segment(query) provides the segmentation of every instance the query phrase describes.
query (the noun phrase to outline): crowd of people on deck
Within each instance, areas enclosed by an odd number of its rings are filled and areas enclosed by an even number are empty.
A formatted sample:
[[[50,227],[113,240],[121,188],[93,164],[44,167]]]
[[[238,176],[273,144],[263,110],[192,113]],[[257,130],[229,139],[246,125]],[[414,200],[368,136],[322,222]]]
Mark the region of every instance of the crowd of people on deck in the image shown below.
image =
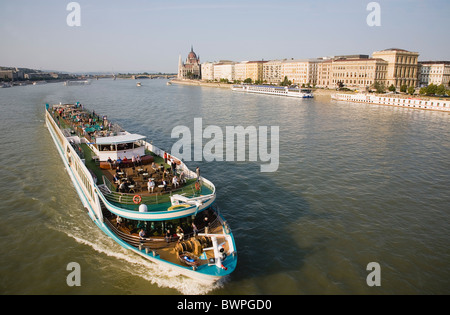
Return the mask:
[[[136,181],[142,182],[139,180],[133,179],[133,177],[142,178],[143,185],[139,185],[140,189],[144,190],[146,184],[146,189],[149,193],[153,193],[157,192],[156,187],[161,188],[160,191],[165,192],[174,189],[180,188],[180,186],[186,183],[186,177],[184,171],[183,171],[178,174],[176,166],[177,166],[176,162],[171,158],[169,162],[171,166],[165,169],[164,165],[159,165],[154,162],[152,162],[151,166],[147,169],[142,168],[142,163],[139,156],[135,158],[133,155],[131,166],[131,172],[127,173],[125,169],[123,160],[118,159],[115,164],[109,157],[108,162],[115,168],[114,179],[113,177],[114,182],[117,186],[118,191],[122,193],[128,193],[132,190],[136,192]]]
[[[151,165],[149,170],[143,169],[143,165],[140,155],[132,156],[131,163],[126,157],[115,160],[108,158],[107,162],[109,163],[111,169],[115,169],[114,182],[117,186],[118,192],[128,193],[131,191],[130,186],[136,191],[136,181],[133,177],[141,177],[147,181],[141,188],[145,189],[145,184],[149,193],[156,193],[158,186],[163,192],[178,188],[187,182],[184,171],[177,175],[177,162],[169,155],[164,152],[164,164],[158,165],[154,162]],[[76,129],[81,130],[84,135],[89,135],[90,137],[107,136],[111,134],[111,123],[105,115],[101,117],[94,112],[96,111],[89,112],[83,109],[83,105],[78,102],[73,105],[62,105],[53,107],[52,112],[58,123],[62,119],[72,124]],[[128,175],[124,169],[131,166],[132,172]],[[197,167],[197,182],[200,176],[200,172]],[[165,165],[171,165],[166,170]],[[146,172],[149,176],[143,176]],[[96,126],[95,130],[91,127]],[[136,171],[136,168],[141,168]]]
[[[61,118],[62,119],[71,124],[83,134],[96,137],[103,136],[108,136],[111,134],[111,130],[112,124],[105,115],[101,117],[92,110],[92,113],[85,110],[83,110],[83,105],[78,102],[73,105],[64,105],[53,107],[53,114],[59,124]]]
[[[148,239],[149,235],[163,236],[165,241],[168,243],[175,242],[179,243],[187,238],[197,236],[200,232],[209,233],[211,225],[210,219],[211,217],[214,221],[215,215],[207,210],[199,214],[194,218],[190,218],[182,220],[176,224],[169,221],[165,222],[161,222],[147,226],[141,226],[135,221],[125,219],[117,215],[115,216],[116,224],[116,228],[126,228],[130,230],[138,229],[138,238],[141,243]]]

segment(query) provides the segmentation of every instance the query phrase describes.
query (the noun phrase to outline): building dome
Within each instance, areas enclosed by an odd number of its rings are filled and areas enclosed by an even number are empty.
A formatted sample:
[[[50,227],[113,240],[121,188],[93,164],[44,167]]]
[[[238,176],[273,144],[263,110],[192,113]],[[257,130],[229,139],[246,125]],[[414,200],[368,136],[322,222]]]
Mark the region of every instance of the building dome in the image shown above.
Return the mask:
[[[196,52],[191,51],[188,55],[188,59],[197,59],[197,57],[195,53]]]
[[[191,50],[189,54],[188,55],[187,59],[192,63],[193,63],[197,61],[198,61],[198,57],[197,56],[193,50],[193,46],[191,44]]]

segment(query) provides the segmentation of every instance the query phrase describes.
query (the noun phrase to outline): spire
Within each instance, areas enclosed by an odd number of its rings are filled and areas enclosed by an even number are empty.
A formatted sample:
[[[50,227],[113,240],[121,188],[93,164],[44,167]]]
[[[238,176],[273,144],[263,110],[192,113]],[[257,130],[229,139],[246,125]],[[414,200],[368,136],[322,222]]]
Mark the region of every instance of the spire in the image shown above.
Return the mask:
[[[193,52],[193,45],[191,43],[191,52]]]
[[[178,79],[182,79],[182,65],[183,67],[181,55],[180,53],[179,57],[178,70]]]

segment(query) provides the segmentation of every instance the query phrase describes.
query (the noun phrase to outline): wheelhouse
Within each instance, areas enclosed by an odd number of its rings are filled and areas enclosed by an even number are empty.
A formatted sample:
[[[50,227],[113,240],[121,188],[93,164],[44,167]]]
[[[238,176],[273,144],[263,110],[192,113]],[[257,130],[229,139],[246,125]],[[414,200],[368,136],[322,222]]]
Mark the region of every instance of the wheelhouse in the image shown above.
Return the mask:
[[[111,159],[116,162],[119,159],[123,160],[125,159],[132,160],[133,157],[141,156],[145,155],[145,147],[142,141],[145,141],[146,137],[138,134],[120,134],[122,135],[112,136],[97,137],[95,140],[95,144],[90,143],[92,149],[98,158],[101,163],[109,160],[107,159]]]

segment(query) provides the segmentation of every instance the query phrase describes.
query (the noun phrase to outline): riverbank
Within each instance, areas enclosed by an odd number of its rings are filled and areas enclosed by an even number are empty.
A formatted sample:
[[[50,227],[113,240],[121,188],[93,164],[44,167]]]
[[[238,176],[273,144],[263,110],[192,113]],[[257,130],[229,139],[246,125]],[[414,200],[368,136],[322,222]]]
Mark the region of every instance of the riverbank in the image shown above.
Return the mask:
[[[220,88],[231,89],[232,84],[223,83],[213,82],[207,82],[196,80],[185,80],[173,79],[168,82],[175,84],[187,85],[198,86],[202,86]]]

